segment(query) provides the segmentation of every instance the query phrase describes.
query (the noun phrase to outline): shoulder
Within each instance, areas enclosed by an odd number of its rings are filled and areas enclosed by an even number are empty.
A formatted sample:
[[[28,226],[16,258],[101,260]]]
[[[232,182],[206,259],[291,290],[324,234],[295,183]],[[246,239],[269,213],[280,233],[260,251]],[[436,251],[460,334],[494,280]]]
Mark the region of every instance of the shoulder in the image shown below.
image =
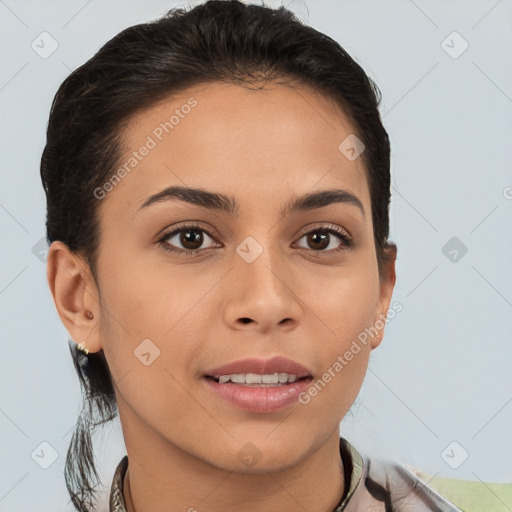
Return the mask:
[[[368,457],[363,457],[350,445],[350,450],[352,462],[357,462],[355,466],[360,468],[358,481],[346,506],[342,511],[347,512],[354,512],[360,510],[367,510],[373,512],[460,512],[462,511],[448,501],[431,488],[417,476],[403,466],[390,462]]]
[[[388,502],[389,510],[400,512],[428,512],[432,511],[443,512],[460,512],[460,510],[440,495],[405,467],[395,464],[367,458],[366,463],[367,468],[365,480],[365,486],[369,493],[374,497]]]

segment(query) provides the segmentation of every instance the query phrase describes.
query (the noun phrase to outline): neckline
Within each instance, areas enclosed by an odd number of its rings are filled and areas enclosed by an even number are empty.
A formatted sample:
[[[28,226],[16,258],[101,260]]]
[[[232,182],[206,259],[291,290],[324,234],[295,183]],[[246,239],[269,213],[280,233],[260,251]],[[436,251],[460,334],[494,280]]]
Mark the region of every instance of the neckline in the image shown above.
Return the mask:
[[[339,448],[340,456],[343,462],[345,477],[345,490],[333,512],[343,512],[357,489],[363,473],[363,466],[364,462],[362,457],[353,445],[350,444],[347,440],[340,436],[339,441]],[[125,476],[128,469],[128,456],[125,454],[118,464],[115,471],[112,483],[110,497],[110,512],[127,512],[124,494],[125,487],[124,482]]]

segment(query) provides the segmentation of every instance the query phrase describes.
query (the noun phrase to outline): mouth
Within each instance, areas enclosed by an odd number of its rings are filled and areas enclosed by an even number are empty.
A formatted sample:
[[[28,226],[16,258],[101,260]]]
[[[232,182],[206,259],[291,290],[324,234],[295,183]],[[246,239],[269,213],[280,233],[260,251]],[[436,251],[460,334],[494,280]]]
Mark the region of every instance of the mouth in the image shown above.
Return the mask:
[[[206,378],[221,384],[225,384],[227,383],[250,387],[278,387],[288,385],[298,381],[309,380],[314,378],[310,375],[300,377],[295,374],[290,374],[286,372],[277,372],[272,374],[245,373],[233,374],[227,374],[215,376],[206,375]]]
[[[210,369],[205,372],[205,376],[215,379],[219,382],[231,382],[239,384],[284,384],[298,380],[307,377],[312,377],[312,372],[305,366],[291,359],[281,356],[275,356],[268,359],[250,358],[235,361],[222,366]]]
[[[266,360],[256,359],[249,359],[241,360],[216,368],[207,371],[203,376],[207,389],[222,401],[245,411],[257,413],[272,413],[297,404],[300,394],[308,388],[313,378],[312,372],[304,366],[290,359],[280,356]]]

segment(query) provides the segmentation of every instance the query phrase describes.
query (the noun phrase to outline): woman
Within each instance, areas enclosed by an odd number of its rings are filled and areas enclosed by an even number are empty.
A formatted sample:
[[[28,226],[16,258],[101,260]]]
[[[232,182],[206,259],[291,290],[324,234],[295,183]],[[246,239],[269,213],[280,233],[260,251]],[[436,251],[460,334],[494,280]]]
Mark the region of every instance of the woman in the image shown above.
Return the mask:
[[[362,458],[349,442],[339,437],[339,424],[360,391],[371,351],[381,342],[395,282],[396,245],[389,241],[389,140],[378,113],[379,91],[360,67],[334,40],[301,23],[284,7],[277,10],[233,1],[210,1],[189,10],[175,8],[160,20],[126,29],[102,47],[97,54],[68,77],[57,92],[51,111],[40,173],[47,196],[48,281],[60,318],[73,339],[72,354],[84,394],[84,406],[68,451],[65,480],[77,511],[95,510],[95,469],[91,438],[94,429],[119,413],[127,454],[118,464],[111,487],[110,511],[122,512],[306,510],[319,512],[365,510],[450,511],[457,510],[402,467]]]

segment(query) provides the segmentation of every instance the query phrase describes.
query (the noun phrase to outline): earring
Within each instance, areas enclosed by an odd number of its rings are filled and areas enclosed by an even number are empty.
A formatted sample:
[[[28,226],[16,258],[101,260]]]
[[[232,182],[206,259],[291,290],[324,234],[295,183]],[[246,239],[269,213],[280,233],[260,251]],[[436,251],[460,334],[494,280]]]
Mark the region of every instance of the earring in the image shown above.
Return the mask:
[[[77,343],[76,347],[77,349],[82,351],[86,354],[89,354],[89,350],[82,344],[81,343]]]
[[[88,319],[93,319],[94,317],[93,313],[91,311],[87,311],[86,315]]]
[[[383,335],[383,331],[379,331],[376,335],[377,339],[380,340],[382,339]]]

